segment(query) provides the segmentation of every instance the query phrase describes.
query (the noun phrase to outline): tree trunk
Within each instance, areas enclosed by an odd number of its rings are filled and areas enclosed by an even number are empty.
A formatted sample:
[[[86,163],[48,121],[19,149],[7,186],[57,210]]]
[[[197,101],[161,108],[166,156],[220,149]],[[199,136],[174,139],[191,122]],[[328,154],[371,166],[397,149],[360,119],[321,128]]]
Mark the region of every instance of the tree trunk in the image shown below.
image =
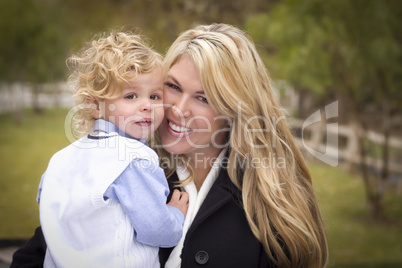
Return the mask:
[[[19,107],[15,109],[13,113],[13,120],[16,125],[20,125],[22,122],[22,113],[20,108]]]
[[[311,108],[310,97],[307,89],[301,88],[299,92],[298,114],[298,118],[305,119],[310,113],[309,108],[310,106]]]
[[[21,84],[16,83],[12,85],[8,85],[11,96],[11,104],[13,115],[13,122],[17,125],[21,124],[23,119],[23,115],[22,111],[24,103],[23,98],[23,90]]]
[[[383,127],[382,132],[384,139],[382,146],[382,153],[381,160],[382,163],[380,175],[378,179],[379,180],[378,185],[379,189],[378,190],[378,198],[372,202],[373,207],[372,216],[376,218],[376,219],[385,220],[386,216],[384,212],[383,203],[384,196],[385,194],[387,181],[389,177],[389,161],[390,157],[389,142],[391,127],[391,113],[389,105],[386,103],[384,103],[383,114]]]
[[[382,195],[378,193],[369,198],[369,200],[368,205],[371,218],[376,221],[384,221],[386,217],[385,216],[383,202],[383,195]]]
[[[385,218],[383,203],[383,195],[384,191],[381,191],[379,177],[375,173],[375,167],[370,167],[367,161],[370,151],[369,146],[365,142],[367,130],[361,120],[357,120],[356,124],[359,129],[355,132],[358,137],[358,141],[360,158],[360,168],[361,174],[365,187],[366,192],[367,204],[370,216],[374,220],[379,221],[383,221]]]
[[[41,89],[39,85],[33,85],[32,90],[32,105],[34,113],[37,114],[41,113],[43,111],[42,107],[40,107],[39,99],[40,89]]]

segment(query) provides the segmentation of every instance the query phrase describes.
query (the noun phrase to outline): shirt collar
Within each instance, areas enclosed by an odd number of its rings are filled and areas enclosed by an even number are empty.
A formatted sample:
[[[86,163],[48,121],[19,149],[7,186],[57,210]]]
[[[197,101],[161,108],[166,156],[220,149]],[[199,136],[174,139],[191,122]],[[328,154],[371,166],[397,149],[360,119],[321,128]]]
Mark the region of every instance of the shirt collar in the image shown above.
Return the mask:
[[[146,138],[142,139],[137,139],[127,134],[121,130],[114,124],[110,122],[103,119],[98,119],[94,121],[94,122],[92,130],[94,133],[103,132],[108,134],[114,132],[118,133],[121,136],[128,138],[137,140],[146,145],[147,145],[147,140]]]
[[[214,162],[203,184],[204,186],[205,181],[209,181],[212,183],[215,181],[218,176],[221,169],[221,167],[225,166],[226,168],[227,164],[227,158],[225,161],[226,153],[228,149],[226,146],[219,154],[215,161]],[[182,181],[188,178],[190,174],[187,168],[183,164],[179,162],[176,169],[176,173],[180,181]]]

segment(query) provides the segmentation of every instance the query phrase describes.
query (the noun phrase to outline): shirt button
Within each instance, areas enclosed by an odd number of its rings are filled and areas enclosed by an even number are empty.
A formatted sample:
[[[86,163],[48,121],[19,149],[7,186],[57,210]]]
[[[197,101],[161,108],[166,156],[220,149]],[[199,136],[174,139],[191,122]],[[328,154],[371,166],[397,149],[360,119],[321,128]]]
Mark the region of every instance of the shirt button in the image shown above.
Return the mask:
[[[200,251],[196,253],[195,258],[196,262],[201,265],[206,264],[208,262],[209,258],[209,256],[207,252],[203,251]]]

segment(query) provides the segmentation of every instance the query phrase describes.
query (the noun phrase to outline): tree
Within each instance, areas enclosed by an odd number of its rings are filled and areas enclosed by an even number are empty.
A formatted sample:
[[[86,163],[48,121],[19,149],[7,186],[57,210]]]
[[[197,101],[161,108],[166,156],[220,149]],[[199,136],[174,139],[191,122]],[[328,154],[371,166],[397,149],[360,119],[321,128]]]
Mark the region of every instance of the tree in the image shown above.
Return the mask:
[[[315,0],[304,1],[284,0],[275,5],[270,14],[262,14],[248,20],[247,25],[256,41],[268,48],[265,53],[271,57],[271,64],[275,75],[291,82],[296,88],[309,90],[318,99],[324,99],[332,96],[344,101],[351,120],[357,127],[356,135],[358,135],[361,164],[361,172],[365,185],[368,203],[373,218],[383,218],[384,214],[382,202],[384,191],[382,186],[389,176],[389,138],[393,128],[392,122],[393,117],[402,112],[402,8],[402,1],[380,0],[329,0],[325,1]],[[366,136],[369,129],[380,128],[385,138],[381,151],[383,163],[377,175],[370,171],[367,160],[371,152]],[[373,123],[373,118],[381,119],[381,124]],[[376,180],[371,179],[376,175]]]
[[[31,84],[33,88],[33,102],[35,110],[39,112],[40,108],[35,101],[40,90],[40,85],[46,82],[56,81],[62,79],[65,73],[65,63],[66,47],[65,36],[58,24],[58,10],[55,5],[45,5],[41,6],[37,1],[31,0],[22,0],[18,1],[8,0],[0,0],[0,38],[2,41],[0,44],[0,81],[10,83],[18,82]]]

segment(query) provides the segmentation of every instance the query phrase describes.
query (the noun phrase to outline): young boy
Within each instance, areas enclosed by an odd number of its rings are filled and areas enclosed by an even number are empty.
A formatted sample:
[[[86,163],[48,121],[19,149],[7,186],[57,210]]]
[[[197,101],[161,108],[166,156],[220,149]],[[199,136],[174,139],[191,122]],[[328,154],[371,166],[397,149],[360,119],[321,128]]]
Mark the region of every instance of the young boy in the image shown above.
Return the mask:
[[[163,73],[161,56],[146,46],[139,36],[123,32],[110,34],[88,43],[79,53],[68,60],[69,66],[72,71],[70,79],[74,86],[76,103],[82,106],[75,115],[73,127],[78,132],[86,135],[54,155],[50,161],[39,188],[38,199],[40,206],[40,219],[47,247],[44,267],[159,267],[158,254],[158,247],[173,247],[181,237],[184,219],[188,206],[188,195],[175,190],[170,202],[166,205],[169,189],[163,170],[159,167],[158,158],[155,152],[146,145],[146,139],[159,125],[163,119],[164,113],[162,98]]]

